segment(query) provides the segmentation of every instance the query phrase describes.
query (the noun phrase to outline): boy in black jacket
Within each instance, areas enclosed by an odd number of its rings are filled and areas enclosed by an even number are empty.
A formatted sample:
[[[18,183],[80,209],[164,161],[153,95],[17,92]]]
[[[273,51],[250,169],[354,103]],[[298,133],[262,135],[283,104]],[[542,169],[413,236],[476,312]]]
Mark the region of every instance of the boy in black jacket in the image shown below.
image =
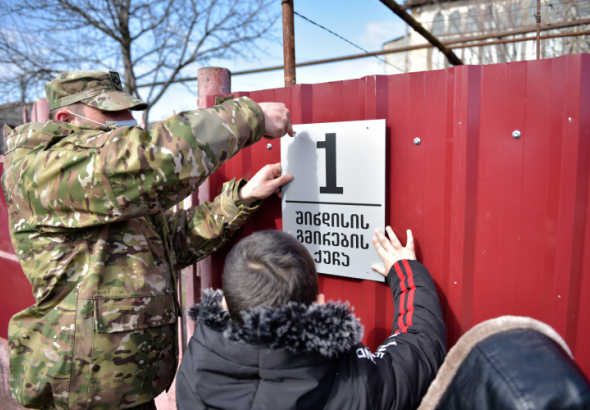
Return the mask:
[[[188,347],[176,378],[178,409],[185,409],[373,409],[409,409],[417,407],[444,358],[446,333],[437,292],[429,273],[415,258],[413,238],[409,229],[407,246],[403,247],[391,229],[387,227],[388,238],[377,229],[373,242],[385,266],[371,267],[386,277],[393,294],[395,314],[392,334],[373,354],[361,344],[362,327],[347,305],[333,302],[324,303],[323,295],[319,294],[314,262],[305,248],[292,236],[279,231],[258,232],[242,240],[232,249],[226,261],[223,278],[224,297],[221,291],[204,291],[202,303],[190,309],[190,316],[199,323]]]

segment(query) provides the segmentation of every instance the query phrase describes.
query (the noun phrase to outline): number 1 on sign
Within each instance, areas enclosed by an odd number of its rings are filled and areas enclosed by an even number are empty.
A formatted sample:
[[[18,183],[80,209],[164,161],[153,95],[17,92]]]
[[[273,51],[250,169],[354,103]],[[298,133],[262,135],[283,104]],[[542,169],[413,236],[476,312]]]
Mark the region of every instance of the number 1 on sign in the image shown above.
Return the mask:
[[[317,141],[317,149],[325,148],[326,152],[325,156],[326,160],[326,187],[320,187],[320,194],[343,194],[343,188],[337,186],[336,169],[336,133],[326,133],[326,141]]]

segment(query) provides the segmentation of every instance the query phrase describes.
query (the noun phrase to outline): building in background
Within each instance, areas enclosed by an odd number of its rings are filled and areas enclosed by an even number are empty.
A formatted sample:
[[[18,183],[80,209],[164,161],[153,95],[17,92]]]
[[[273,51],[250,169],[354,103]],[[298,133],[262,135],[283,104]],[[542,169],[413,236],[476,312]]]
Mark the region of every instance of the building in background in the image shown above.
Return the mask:
[[[408,0],[403,5],[413,17],[442,42],[457,41],[452,47],[455,54],[466,64],[489,64],[536,59],[536,41],[532,40],[457,48],[453,47],[485,42],[495,42],[503,40],[535,37],[537,4],[537,0],[476,0],[458,1]],[[559,23],[590,19],[590,0],[541,0],[541,35],[586,32],[590,29],[590,21],[570,27],[551,29],[547,29]],[[389,54],[385,54],[385,74],[391,74],[449,68],[448,61],[440,51],[432,47],[419,49]],[[552,58],[567,54],[590,52],[589,36],[585,34],[568,37],[541,39],[541,58]],[[426,44],[426,40],[419,34],[410,29],[406,31],[406,35],[383,44],[383,50]],[[530,28],[531,32],[506,36],[506,32],[520,30]],[[475,41],[459,41],[476,36],[481,38]],[[483,41],[480,36],[490,36]],[[493,34],[504,34],[497,37]]]

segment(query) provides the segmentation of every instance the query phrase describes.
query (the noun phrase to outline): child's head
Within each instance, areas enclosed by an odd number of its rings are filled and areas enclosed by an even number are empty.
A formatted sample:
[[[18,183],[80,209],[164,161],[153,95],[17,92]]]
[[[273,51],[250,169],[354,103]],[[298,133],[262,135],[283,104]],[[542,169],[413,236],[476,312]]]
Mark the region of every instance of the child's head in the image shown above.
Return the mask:
[[[241,240],[230,252],[225,262],[223,277],[223,287],[227,305],[232,320],[241,322],[240,312],[259,306],[268,306],[277,307],[292,301],[309,305],[314,302],[318,296],[318,284],[314,261],[304,246],[291,235],[281,231],[272,231],[268,230],[255,233]]]

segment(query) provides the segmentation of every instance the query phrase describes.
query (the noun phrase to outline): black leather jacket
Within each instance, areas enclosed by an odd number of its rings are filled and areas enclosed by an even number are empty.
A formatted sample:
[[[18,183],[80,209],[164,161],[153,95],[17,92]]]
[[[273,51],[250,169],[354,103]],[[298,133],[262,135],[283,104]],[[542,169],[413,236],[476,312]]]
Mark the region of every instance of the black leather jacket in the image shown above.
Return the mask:
[[[420,410],[443,409],[475,409],[480,410],[503,409],[535,410],[550,409],[590,409],[590,387],[586,378],[572,359],[568,347],[558,334],[549,326],[533,319],[510,316],[505,316],[482,323],[466,333],[450,351],[435,380],[421,403]]]

